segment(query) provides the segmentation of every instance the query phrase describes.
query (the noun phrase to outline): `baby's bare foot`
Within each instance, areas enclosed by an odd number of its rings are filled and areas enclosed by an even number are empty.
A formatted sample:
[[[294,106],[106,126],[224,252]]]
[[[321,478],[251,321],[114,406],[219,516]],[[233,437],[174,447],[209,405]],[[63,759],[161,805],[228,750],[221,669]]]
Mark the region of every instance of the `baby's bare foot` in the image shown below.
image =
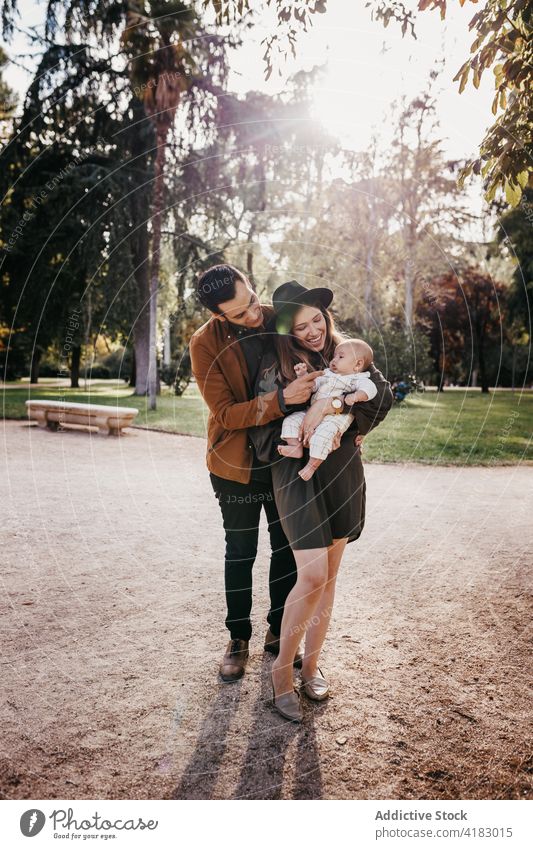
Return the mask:
[[[320,459],[311,458],[304,468],[298,472],[299,476],[304,480],[308,480],[312,477],[316,470],[323,461]]]
[[[297,458],[301,458],[303,455],[303,447],[301,443],[285,445],[278,445],[278,450],[281,455],[288,457]]]

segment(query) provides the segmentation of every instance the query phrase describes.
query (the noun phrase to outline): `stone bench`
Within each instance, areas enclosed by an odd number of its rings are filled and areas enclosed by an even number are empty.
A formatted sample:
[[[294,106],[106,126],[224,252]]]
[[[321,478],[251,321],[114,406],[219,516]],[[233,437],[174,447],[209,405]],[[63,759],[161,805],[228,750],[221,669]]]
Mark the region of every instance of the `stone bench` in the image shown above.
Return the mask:
[[[65,424],[75,424],[98,427],[99,436],[120,435],[122,428],[129,426],[139,411],[135,408],[78,403],[49,400],[28,400],[26,403],[29,419],[36,421],[39,427],[57,430]]]

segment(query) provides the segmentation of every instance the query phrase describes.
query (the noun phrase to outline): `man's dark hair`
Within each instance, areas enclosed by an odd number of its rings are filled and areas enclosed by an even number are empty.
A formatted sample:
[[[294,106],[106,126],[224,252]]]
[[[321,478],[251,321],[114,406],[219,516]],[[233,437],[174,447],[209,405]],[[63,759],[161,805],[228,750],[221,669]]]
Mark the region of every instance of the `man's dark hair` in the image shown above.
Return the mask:
[[[248,283],[255,290],[254,286],[243,272],[230,265],[224,264],[211,266],[198,277],[196,285],[196,295],[201,304],[212,312],[220,314],[221,312],[219,305],[235,297],[235,285],[237,281]]]

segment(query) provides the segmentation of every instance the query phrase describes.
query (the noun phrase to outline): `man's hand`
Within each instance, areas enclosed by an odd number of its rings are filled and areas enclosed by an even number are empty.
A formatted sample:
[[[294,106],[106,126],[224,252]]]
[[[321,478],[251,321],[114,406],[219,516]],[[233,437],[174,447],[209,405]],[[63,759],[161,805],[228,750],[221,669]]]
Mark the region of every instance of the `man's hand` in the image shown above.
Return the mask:
[[[324,416],[331,412],[331,403],[329,398],[315,402],[307,411],[300,427],[299,437],[305,447],[309,445],[309,440],[316,428],[321,422]]]
[[[283,397],[286,404],[301,404],[308,401],[313,391],[314,380],[324,374],[323,370],[318,370],[297,378],[286,386],[283,391]]]
[[[354,441],[354,445],[358,448],[359,448],[361,455],[363,452],[363,446],[364,436],[359,434],[355,437]]]

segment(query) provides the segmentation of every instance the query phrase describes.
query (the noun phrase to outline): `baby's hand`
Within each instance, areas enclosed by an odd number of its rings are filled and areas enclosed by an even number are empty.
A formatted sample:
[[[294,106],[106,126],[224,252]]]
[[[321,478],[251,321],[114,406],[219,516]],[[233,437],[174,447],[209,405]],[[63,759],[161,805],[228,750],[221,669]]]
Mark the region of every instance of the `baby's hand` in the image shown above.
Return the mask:
[[[357,403],[364,402],[368,400],[368,395],[362,390],[357,390],[352,393],[345,396],[345,405],[351,406]]]
[[[294,370],[297,378],[303,376],[307,374],[308,368],[306,364],[302,362],[299,363],[298,363],[294,366]]]

